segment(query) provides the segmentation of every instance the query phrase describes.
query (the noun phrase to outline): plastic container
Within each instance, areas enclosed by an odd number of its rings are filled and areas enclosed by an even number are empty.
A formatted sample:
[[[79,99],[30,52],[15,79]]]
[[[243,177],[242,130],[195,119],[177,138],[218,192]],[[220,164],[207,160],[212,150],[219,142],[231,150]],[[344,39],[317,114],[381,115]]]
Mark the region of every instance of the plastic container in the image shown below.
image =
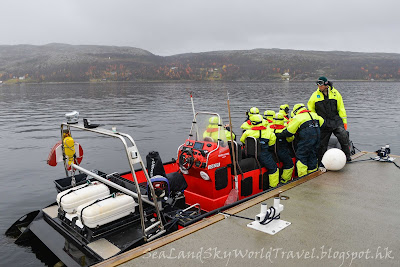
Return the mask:
[[[81,223],[87,227],[92,228],[98,227],[122,218],[135,212],[135,208],[137,205],[133,197],[120,193],[113,197],[109,197],[103,200],[93,203],[80,205],[77,209],[78,218],[81,222]]]
[[[110,192],[109,188],[105,185],[99,182],[93,182],[88,185],[81,185],[62,192],[57,195],[57,203],[65,212],[70,213],[75,213],[78,206],[88,202],[102,198],[108,196]]]

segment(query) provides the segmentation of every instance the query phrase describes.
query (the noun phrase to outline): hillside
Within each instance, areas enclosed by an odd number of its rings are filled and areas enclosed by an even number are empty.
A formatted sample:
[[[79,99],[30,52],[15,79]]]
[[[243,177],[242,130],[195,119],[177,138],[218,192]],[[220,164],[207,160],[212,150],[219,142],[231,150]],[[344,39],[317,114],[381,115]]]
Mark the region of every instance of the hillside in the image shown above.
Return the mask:
[[[400,54],[378,53],[363,53],[335,51],[331,52],[274,49],[263,49],[228,51],[215,51],[211,52],[182,54],[164,57],[155,55],[145,50],[128,47],[54,44],[42,45],[44,46],[24,45],[0,46],[0,80],[8,82],[77,82],[100,81],[155,81],[178,80],[206,81],[210,80],[233,81],[269,81],[286,79],[295,80],[312,80],[321,75],[325,75],[334,80],[400,80]]]

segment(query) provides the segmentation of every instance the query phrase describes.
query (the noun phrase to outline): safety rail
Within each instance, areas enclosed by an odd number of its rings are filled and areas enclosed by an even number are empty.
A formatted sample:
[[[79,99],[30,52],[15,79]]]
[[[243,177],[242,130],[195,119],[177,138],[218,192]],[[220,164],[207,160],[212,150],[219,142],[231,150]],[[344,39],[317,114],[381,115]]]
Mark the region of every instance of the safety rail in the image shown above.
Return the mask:
[[[141,226],[144,238],[146,242],[151,240],[158,236],[162,235],[165,231],[164,226],[162,222],[159,203],[158,205],[156,194],[145,166],[135,143],[135,142],[131,136],[125,133],[117,132],[102,128],[86,128],[79,124],[75,124],[61,123],[61,138],[63,138],[64,128],[65,126],[68,131],[72,128],[95,133],[119,139],[123,144],[134,181],[137,193],[122,187],[88,170],[75,164],[71,164],[71,167],[77,170],[87,174],[106,184],[138,199],[139,209],[141,221]],[[134,167],[135,164],[140,164],[145,176],[153,201],[149,201],[148,197],[142,196]],[[143,202],[154,206],[157,216],[157,221],[146,227],[143,206]],[[149,231],[156,227],[160,227],[160,231],[154,235],[148,235]],[[63,154],[64,164],[66,167],[66,158]],[[129,147],[126,140],[129,140],[131,144]]]

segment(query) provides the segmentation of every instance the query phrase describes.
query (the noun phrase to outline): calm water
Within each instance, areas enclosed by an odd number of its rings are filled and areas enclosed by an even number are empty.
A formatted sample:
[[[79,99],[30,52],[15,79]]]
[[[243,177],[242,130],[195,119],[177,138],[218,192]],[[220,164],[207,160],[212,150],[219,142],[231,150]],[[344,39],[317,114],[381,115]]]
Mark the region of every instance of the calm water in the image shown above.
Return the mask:
[[[64,114],[73,110],[79,111],[82,118],[87,118],[108,128],[116,126],[118,130],[129,134],[134,138],[143,157],[150,151],[155,150],[159,151],[164,162],[176,156],[177,148],[188,135],[193,114],[188,90],[194,92],[194,100],[196,111],[207,111],[220,113],[225,123],[228,123],[227,90],[230,94],[232,120],[235,133],[240,133],[239,127],[245,118],[245,110],[256,105],[262,112],[266,109],[278,110],[280,105],[287,103],[292,107],[297,103],[307,103],[309,97],[316,88],[312,82],[306,83],[276,83],[125,83],[103,84],[61,84],[0,86],[0,219],[0,266],[44,265],[26,248],[16,246],[11,239],[4,236],[6,229],[21,216],[55,201],[56,193],[53,180],[63,177],[64,171],[62,166],[51,167],[45,164],[51,147],[60,139],[59,124],[64,121]],[[390,144],[392,154],[400,155],[400,139],[397,137],[400,129],[400,83],[362,82],[336,82],[335,86],[342,94],[347,112],[350,137],[359,150],[374,151],[386,144]],[[98,136],[95,141],[92,135],[73,132],[73,136],[83,147],[85,155],[81,165],[88,169],[99,169],[106,172],[127,171],[128,166],[120,145],[117,141]]]

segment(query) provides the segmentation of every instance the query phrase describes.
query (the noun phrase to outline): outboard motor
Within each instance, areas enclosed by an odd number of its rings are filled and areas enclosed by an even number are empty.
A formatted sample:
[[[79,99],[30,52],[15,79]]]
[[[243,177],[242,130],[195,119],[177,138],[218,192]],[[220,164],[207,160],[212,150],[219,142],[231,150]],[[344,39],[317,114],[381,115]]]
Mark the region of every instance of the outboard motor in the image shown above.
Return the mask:
[[[146,157],[147,170],[150,177],[150,178],[154,176],[159,175],[165,177],[166,177],[165,168],[164,170],[163,164],[158,152],[156,151],[150,151]]]

